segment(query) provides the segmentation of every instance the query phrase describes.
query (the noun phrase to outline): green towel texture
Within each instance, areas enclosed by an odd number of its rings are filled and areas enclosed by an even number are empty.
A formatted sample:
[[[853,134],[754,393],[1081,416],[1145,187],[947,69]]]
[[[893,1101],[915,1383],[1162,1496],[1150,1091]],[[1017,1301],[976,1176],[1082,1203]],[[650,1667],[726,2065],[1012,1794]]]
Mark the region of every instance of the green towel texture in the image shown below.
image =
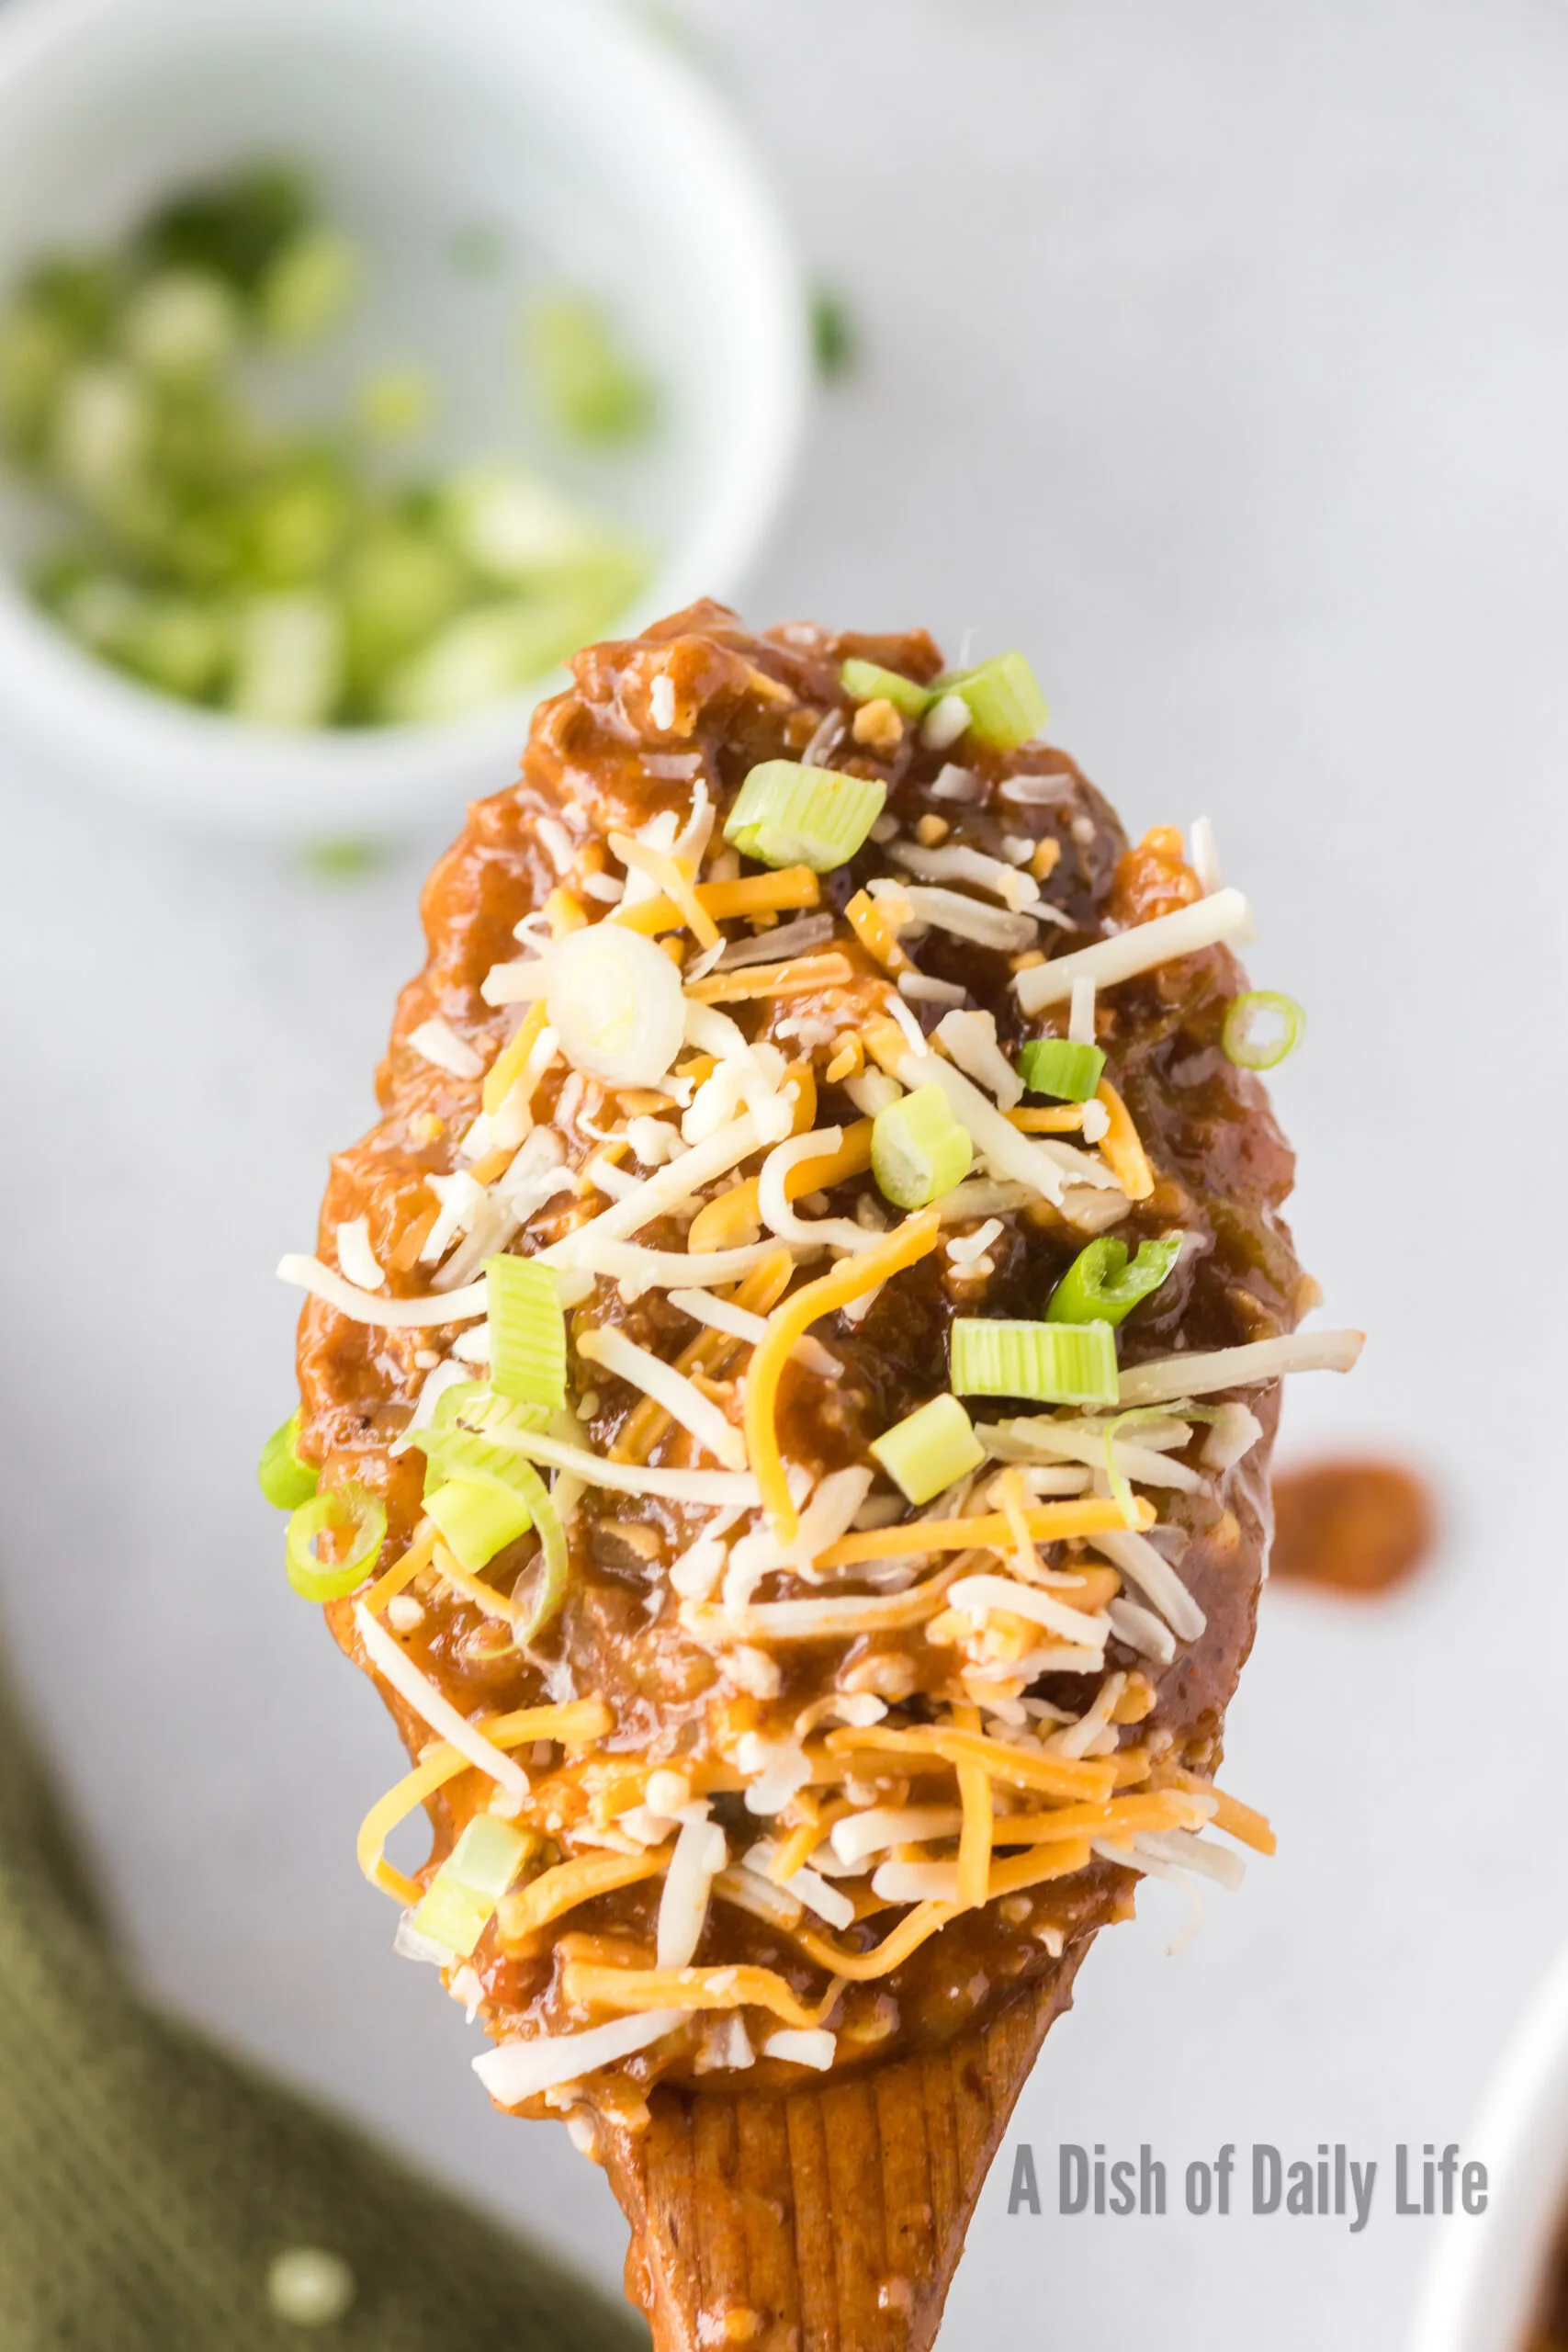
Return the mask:
[[[638,2325],[537,2254],[421,2181],[365,2139],[147,2007],[119,1963],[69,1835],[8,1694],[0,1690],[0,2352],[631,2352],[648,2341]]]

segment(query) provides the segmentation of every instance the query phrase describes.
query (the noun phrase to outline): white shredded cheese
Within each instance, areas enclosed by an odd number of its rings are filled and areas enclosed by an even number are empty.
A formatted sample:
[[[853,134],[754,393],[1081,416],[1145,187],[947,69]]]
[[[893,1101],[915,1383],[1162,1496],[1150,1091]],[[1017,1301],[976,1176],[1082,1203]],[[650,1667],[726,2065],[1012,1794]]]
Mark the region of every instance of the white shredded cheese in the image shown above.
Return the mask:
[[[841,1127],[818,1128],[778,1143],[769,1153],[758,1179],[758,1205],[763,1221],[777,1238],[794,1243],[827,1245],[852,1251],[866,1249],[879,1238],[851,1220],[840,1218],[801,1219],[787,1198],[785,1179],[800,1162],[827,1157],[838,1150],[843,1139]]]
[[[1185,1643],[1196,1640],[1205,1628],[1205,1614],[1168,1561],[1144,1535],[1130,1528],[1099,1532],[1086,1539],[1095,1550],[1117,1567],[1125,1579],[1135,1585],[1153,1607],[1163,1616],[1178,1638]]]
[[[385,1279],[382,1268],[376,1258],[369,1240],[367,1218],[362,1216],[340,1223],[335,1227],[335,1241],[340,1266],[344,1276],[361,1289],[374,1291],[381,1286]]]
[[[563,877],[570,874],[574,861],[574,846],[570,833],[560,820],[547,815],[536,816],[535,828],[536,836],[544,847],[558,875]]]
[[[744,1472],[748,1464],[742,1432],[728,1420],[717,1405],[675,1367],[628,1339],[624,1331],[609,1326],[581,1334],[577,1341],[578,1354],[648,1395],[694,1437],[699,1444],[730,1471]]]
[[[1070,1608],[1043,1589],[998,1575],[982,1574],[960,1577],[950,1587],[946,1597],[950,1604],[981,1624],[992,1611],[1000,1611],[1039,1624],[1081,1648],[1102,1647],[1109,1632],[1108,1621],[1100,1613],[1090,1614]]]
[[[317,1260],[299,1253],[286,1253],[277,1265],[277,1277],[285,1283],[305,1289],[355,1321],[388,1329],[418,1329],[475,1320],[488,1313],[487,1286],[482,1280],[443,1295],[407,1299],[380,1298],[355,1286]]]
[[[1148,1657],[1167,1665],[1175,1658],[1175,1639],[1163,1621],[1154,1611],[1122,1595],[1109,1602],[1107,1612],[1116,1636],[1140,1655]]]
[[[946,1096],[953,1114],[968,1131],[976,1149],[995,1174],[1024,1184],[1054,1204],[1060,1204],[1064,1189],[1063,1175],[1054,1157],[1040,1148],[1037,1141],[1016,1129],[977,1087],[951,1063],[936,1056],[906,1056],[896,1066],[899,1080],[911,1090],[926,1083],[936,1083]]]
[[[950,1007],[962,1006],[968,991],[959,983],[945,981],[913,969],[908,969],[897,974],[896,984],[901,997],[909,1003],[931,1002]]]
[[[953,936],[1001,952],[1015,953],[1032,947],[1038,935],[1032,918],[984,904],[957,891],[935,886],[874,880],[868,886],[872,896],[880,902],[889,902],[890,913],[902,901],[914,922],[946,931]],[[901,931],[909,926],[900,909],[893,917]]]
[[[592,1261],[586,1254],[598,1240],[626,1239],[658,1216],[672,1213],[698,1194],[704,1186],[732,1169],[761,1147],[754,1118],[748,1112],[728,1128],[691,1149],[639,1182],[639,1188],[540,1253],[544,1262],[555,1265],[586,1265]]]
[[[474,1767],[518,1799],[526,1798],[530,1785],[525,1770],[470,1724],[420,1669],[362,1604],[354,1604],[355,1626],[370,1662],[419,1717],[468,1759]]]
[[[783,2029],[771,2034],[762,2045],[762,2055],[825,2072],[832,2067],[836,2052],[836,2035],[827,2029]]]
[[[682,1824],[663,1884],[657,1925],[657,1964],[661,1968],[685,1968],[694,1958],[706,1917],[712,1879],[727,1866],[728,1851],[723,1828],[711,1820],[709,1801],[701,1798],[683,1808]]]
[[[1073,980],[1069,1001],[1068,1038],[1071,1042],[1094,1045],[1096,1041],[1096,982],[1092,975],[1082,975]]]
[[[1032,876],[965,844],[951,843],[929,847],[903,841],[889,846],[889,860],[923,882],[964,881],[991,892],[1016,914],[1034,905],[1041,896],[1038,881]]]
[[[1223,888],[1208,897],[1047,963],[1016,974],[1013,985],[1021,1006],[1031,1015],[1070,998],[1074,982],[1081,977],[1092,977],[1100,988],[1114,985],[1180,956],[1221,944],[1241,944],[1253,936],[1253,913],[1247,899],[1235,888]]]
[[[945,1253],[952,1263],[960,1267],[971,1266],[983,1257],[992,1242],[1005,1230],[1000,1220],[993,1217],[987,1220],[971,1234],[956,1235],[945,1243]]]
[[[974,772],[961,765],[946,762],[931,786],[931,796],[938,799],[957,802],[977,801],[984,797],[985,788],[981,780]]]
[[[1025,1091],[1021,1077],[998,1046],[995,1016],[987,1011],[949,1012],[937,1025],[934,1033],[960,1069],[992,1094],[1004,1113],[1014,1109]]]
[[[1120,1375],[1120,1402],[1124,1406],[1165,1403],[1179,1397],[1210,1393],[1218,1389],[1267,1383],[1292,1372],[1324,1369],[1346,1373],[1356,1364],[1366,1335],[1354,1329],[1291,1334],[1216,1351],[1179,1355],[1134,1367]]]
[[[926,748],[941,751],[951,748],[967,730],[971,723],[971,715],[968,705],[962,695],[951,693],[941,695],[926,713],[921,729],[921,741]]]
[[[1190,832],[1190,862],[1205,897],[1213,895],[1224,886],[1213,824],[1207,816],[1194,820]]]
[[[957,1863],[955,1860],[910,1862],[892,1861],[881,1864],[872,1876],[872,1893],[881,1899],[895,1904],[917,1903],[925,1901],[953,1902],[957,1895]]]
[[[444,1017],[437,1015],[427,1018],[408,1035],[407,1044],[428,1063],[463,1080],[478,1079],[486,1066],[481,1057],[467,1041],[459,1037]]]
[[[473,2059],[471,2066],[492,2098],[502,2107],[515,2106],[544,2090],[581,2079],[621,2061],[673,2032],[687,2022],[693,2012],[674,2007],[624,2017],[588,2030],[505,2043]]]
[[[844,1817],[834,1825],[829,1839],[839,1860],[852,1864],[900,1845],[926,1843],[959,1834],[964,1823],[960,1807],[872,1807]]]
[[[1251,1449],[1263,1435],[1261,1423],[1243,1401],[1230,1400],[1217,1408],[1217,1418],[1209,1429],[1200,1457],[1205,1465],[1223,1474],[1234,1467]]]

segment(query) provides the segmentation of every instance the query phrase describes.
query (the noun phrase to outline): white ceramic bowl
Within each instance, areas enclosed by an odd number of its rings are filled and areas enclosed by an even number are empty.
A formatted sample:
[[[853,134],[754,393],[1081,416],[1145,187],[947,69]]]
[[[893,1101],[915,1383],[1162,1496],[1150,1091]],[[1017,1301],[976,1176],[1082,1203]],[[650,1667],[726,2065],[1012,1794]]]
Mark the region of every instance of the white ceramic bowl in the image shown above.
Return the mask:
[[[1442,2222],[1413,2338],[1412,2352],[1523,2352],[1529,2324],[1543,2295],[1548,2261],[1568,2207],[1568,1953],[1562,1954],[1511,2040],[1465,2153],[1488,2165],[1489,2203],[1482,2216],[1457,2215]]]
[[[747,151],[705,85],[664,43],[600,0],[8,0],[0,10],[0,285],[51,245],[110,241],[165,190],[263,153],[302,158],[319,174],[328,210],[369,247],[369,283],[393,288],[394,313],[379,323],[435,372],[467,455],[489,454],[484,436],[519,387],[466,351],[427,243],[456,223],[496,223],[541,276],[596,289],[612,304],[660,382],[660,426],[648,458],[626,460],[630,518],[655,549],[655,576],[621,627],[630,629],[703,594],[729,593],[775,512],[795,445],[807,378],[804,300],[784,233]],[[425,727],[302,735],[253,728],[145,691],[84,654],[28,603],[15,578],[23,526],[0,503],[0,725],[39,762],[210,823],[279,839],[386,832],[502,785],[513,769],[537,688],[461,720]]]

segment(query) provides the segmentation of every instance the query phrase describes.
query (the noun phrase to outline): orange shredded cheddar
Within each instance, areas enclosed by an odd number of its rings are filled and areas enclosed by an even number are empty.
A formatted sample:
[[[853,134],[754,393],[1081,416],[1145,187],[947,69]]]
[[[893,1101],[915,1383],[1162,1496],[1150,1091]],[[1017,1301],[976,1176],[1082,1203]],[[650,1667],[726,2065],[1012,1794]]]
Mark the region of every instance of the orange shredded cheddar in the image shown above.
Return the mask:
[[[752,1177],[721,1193],[700,1210],[688,1231],[687,1247],[694,1254],[733,1246],[736,1240],[760,1228],[759,1181]],[[823,1190],[868,1170],[871,1164],[872,1120],[863,1119],[846,1129],[836,1151],[798,1162],[784,1174],[785,1199],[792,1201],[814,1190]],[[810,1122],[797,1122],[795,1132],[804,1132]],[[813,1087],[812,1116],[815,1113],[815,1091]]]
[[[915,969],[912,960],[899,944],[896,924],[864,888],[856,892],[844,908],[845,916],[866,952],[886,970],[895,975]]]
[[[824,1567],[847,1567],[871,1561],[910,1556],[928,1552],[978,1548],[1005,1551],[1013,1538],[1006,1513],[997,1512],[945,1521],[912,1521],[848,1535],[823,1551],[816,1565]],[[1120,1505],[1111,1499],[1088,1497],[1035,1504],[1021,1514],[1032,1543],[1051,1542],[1121,1529],[1127,1523]],[[1156,1512],[1145,1498],[1138,1499],[1136,1526],[1145,1530],[1155,1523]],[[874,1253],[867,1252],[845,1264],[864,1267]],[[1061,1596],[1071,1604],[1070,1588]]]
[[[847,983],[854,977],[853,968],[842,954],[829,952],[775,965],[756,966],[730,973],[716,973],[690,986],[686,992],[688,1001],[713,1006],[764,999],[785,999]]]
[[[543,909],[553,940],[586,926],[589,919],[580,900],[570,891],[558,888],[548,893]]]
[[[542,1872],[525,1887],[502,1898],[497,1910],[498,1939],[502,1943],[521,1940],[526,1935],[596,1896],[662,1875],[669,1866],[669,1852],[623,1855],[611,1852],[581,1856]]]
[[[502,1049],[485,1075],[480,1104],[485,1114],[494,1116],[521,1076],[528,1057],[547,1023],[546,1004],[540,998],[530,1008],[508,1044]]]
[[[393,1828],[430,1795],[473,1765],[460,1751],[443,1740],[372,1807],[362,1823],[356,1843],[357,1859],[365,1876],[408,1907],[420,1900],[422,1890],[416,1883],[384,1860],[384,1843]],[[505,1749],[536,1739],[553,1740],[570,1747],[584,1747],[604,1736],[613,1728],[614,1717],[602,1701],[590,1700],[526,1709],[480,1721],[475,1727],[494,1746]]]
[[[660,887],[665,900],[678,910],[679,926],[690,929],[701,948],[717,946],[722,937],[714,917],[703,905],[694,887],[694,877],[690,862],[622,834],[612,833],[609,838],[612,853],[631,869],[640,871]],[[618,906],[608,919],[615,922],[620,910]]]
[[[414,1580],[432,1562],[438,1532],[432,1521],[421,1521],[405,1551],[381,1576],[364,1597],[364,1606],[371,1616],[378,1615],[389,1600]]]
[[[1134,1125],[1118,1091],[1104,1079],[1096,1089],[1096,1098],[1105,1109],[1110,1123],[1100,1147],[1104,1158],[1127,1196],[1133,1200],[1147,1199],[1154,1190],[1154,1176]]]
[[[1209,1796],[1216,1800],[1216,1808],[1212,1817],[1213,1825],[1263,1855],[1273,1855],[1277,1849],[1277,1838],[1266,1816],[1190,1771],[1180,1770],[1177,1775],[1179,1786],[1195,1794]]]
[[[1043,1814],[998,1815],[995,1822],[994,1843],[998,1847],[1057,1842],[1084,1837],[1129,1835],[1143,1831],[1197,1828],[1203,1825],[1203,1810],[1178,1792],[1164,1791],[1110,1800],[1106,1804],[1071,1804]]]
[[[782,1247],[757,1264],[730,1295],[733,1303],[749,1312],[766,1315],[783,1295],[795,1271],[792,1252]],[[645,1461],[650,1449],[671,1425],[671,1416],[653,1399],[645,1396],[634,1408],[610,1451],[610,1459],[620,1461]],[[729,1362],[743,1341],[706,1328],[675,1359],[675,1369],[690,1377],[698,1372],[712,1373]]]
[[[890,1973],[957,1915],[957,1905],[931,1901],[917,1905],[905,1916],[878,1946],[864,1953],[845,1947],[803,1925],[786,1931],[794,1943],[818,1966],[832,1972],[836,1978],[863,1984]]]
[[[796,2030],[819,2028],[839,1996],[841,1986],[834,1981],[814,2009],[803,2005],[779,1973],[762,1966],[742,1965],[630,1970],[597,1967],[569,1960],[562,1971],[562,1993],[569,2003],[604,2007],[624,2014],[670,2007],[729,2010],[746,2007],[764,2007]]]
[[[1051,1108],[1043,1107],[1017,1109],[1006,1114],[1010,1124],[1025,1134],[1055,1134],[1081,1131],[1083,1124],[1083,1107],[1078,1103]]]
[[[909,1217],[873,1247],[842,1261],[831,1272],[807,1285],[773,1311],[767,1330],[754,1351],[746,1387],[744,1427],[749,1456],[779,1540],[792,1543],[798,1532],[798,1515],[789,1495],[776,1427],[776,1407],[780,1378],[795,1345],[815,1321],[879,1285],[896,1272],[918,1261],[934,1248],[940,1236],[940,1218],[936,1210],[926,1210]]]
[[[434,1205],[427,1210],[418,1214],[405,1228],[388,1254],[387,1261],[390,1269],[401,1272],[409,1272],[417,1262],[422,1250],[440,1214],[438,1206]]]
[[[1059,1877],[1069,1876],[1087,1867],[1092,1859],[1090,1844],[1087,1839],[1044,1854],[1025,1853],[991,1864],[987,1899],[992,1899]]]
[[[957,1862],[957,1898],[960,1908],[976,1908],[987,1902],[992,1862],[992,1848],[995,1836],[991,1781],[983,1765],[964,1760],[957,1764],[956,1772],[963,1819]],[[954,1721],[963,1730],[977,1734],[981,1729],[978,1708],[967,1707],[954,1710]]]
[[[973,1761],[1007,1783],[1067,1798],[1106,1802],[1114,1784],[1113,1759],[1075,1759],[1040,1754],[1010,1747],[981,1734],[942,1724],[904,1729],[875,1727],[829,1734],[826,1744],[842,1753],[852,1745],[860,1752],[915,1758],[933,1756],[953,1766]]]
[[[818,876],[808,867],[800,865],[728,882],[697,884],[694,895],[704,914],[716,922],[780,911],[815,909],[819,902],[820,887]],[[680,907],[665,895],[617,907],[612,920],[649,935],[679,928],[686,919]]]

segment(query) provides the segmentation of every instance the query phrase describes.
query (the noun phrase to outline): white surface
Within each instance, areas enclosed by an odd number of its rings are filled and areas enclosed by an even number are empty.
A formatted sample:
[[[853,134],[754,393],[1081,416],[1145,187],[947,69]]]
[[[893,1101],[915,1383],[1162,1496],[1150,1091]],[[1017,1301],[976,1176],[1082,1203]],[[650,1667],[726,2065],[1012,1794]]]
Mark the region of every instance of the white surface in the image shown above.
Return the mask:
[[[581,285],[604,300],[660,386],[659,427],[645,447],[594,462],[551,447],[542,459],[553,481],[648,546],[654,576],[620,624],[628,629],[739,573],[772,519],[797,440],[806,364],[799,286],[773,203],[727,116],[667,44],[590,0],[13,0],[0,11],[0,279],[63,243],[107,243],[171,188],[265,153],[302,158],[318,175],[328,212],[367,254],[367,288],[328,352],[304,363],[320,413],[342,413],[362,373],[400,352],[438,356],[440,458],[531,458],[517,384],[516,326],[524,296],[542,284]],[[385,730],[266,732],[148,692],[85,654],[29,604],[7,565],[0,570],[0,720],[102,785],[228,831],[294,840],[454,820],[465,799],[509,770],[538,688],[443,725]],[[475,221],[504,239],[507,259],[492,283],[477,287],[450,267],[450,238]],[[0,498],[0,547],[8,560],[37,535],[37,517]]]
[[[792,517],[748,600],[759,616],[817,612],[1027,645],[1056,701],[1058,730],[1137,825],[1211,812],[1225,867],[1258,907],[1254,976],[1303,998],[1311,1027],[1277,1094],[1304,1158],[1296,1226],[1329,1306],[1374,1333],[1355,1381],[1303,1380],[1290,1398],[1287,1446],[1385,1442],[1432,1464],[1451,1528],[1438,1570],[1403,1601],[1364,1612],[1275,1591],[1231,1730],[1228,1780],[1274,1814],[1283,1846],[1168,1963],[1169,1895],[1100,1943],[1022,2101],[1019,2128],[1047,2158],[1059,2139],[1154,2145],[1171,2163],[1259,2138],[1307,2155],[1325,2139],[1380,2158],[1379,2207],[1362,2236],[1330,2220],[1009,2221],[1004,2172],[987,2189],[942,2343],[1289,2352],[1400,2343],[1435,2232],[1389,2210],[1392,2143],[1462,2140],[1513,2018],[1568,1928],[1561,1855],[1561,1673],[1568,1606],[1553,1501],[1564,1283],[1558,1193],[1568,1131],[1562,1082],[1568,458],[1568,17],[1534,0],[1323,1],[1163,0],[706,0],[721,70],[772,153],[808,254],[854,298],[868,346],[861,376],[826,400]],[[198,847],[16,784],[0,921],[7,1011],[6,1613],[151,1978],[172,1998],[437,2157],[447,2171],[616,2278],[624,2239],[601,2180],[555,2137],[491,2117],[464,2064],[474,2041],[425,1973],[390,1957],[391,1910],[353,1871],[354,1826],[399,1764],[390,1726],[281,1577],[277,1526],[250,1486],[256,1446],[288,1403],[294,1302],[268,1281],[280,1248],[310,1245],[326,1152],[364,1121],[395,986],[418,962],[414,864],[336,898],[262,860]]]
[[[1562,1954],[1515,2034],[1476,2126],[1472,2143],[1487,2164],[1492,2197],[1479,2222],[1456,2216],[1444,2222],[1421,2303],[1414,2352],[1519,2352],[1543,2301],[1543,2277],[1562,2222],[1562,2179],[1568,2165],[1568,1957]]]

